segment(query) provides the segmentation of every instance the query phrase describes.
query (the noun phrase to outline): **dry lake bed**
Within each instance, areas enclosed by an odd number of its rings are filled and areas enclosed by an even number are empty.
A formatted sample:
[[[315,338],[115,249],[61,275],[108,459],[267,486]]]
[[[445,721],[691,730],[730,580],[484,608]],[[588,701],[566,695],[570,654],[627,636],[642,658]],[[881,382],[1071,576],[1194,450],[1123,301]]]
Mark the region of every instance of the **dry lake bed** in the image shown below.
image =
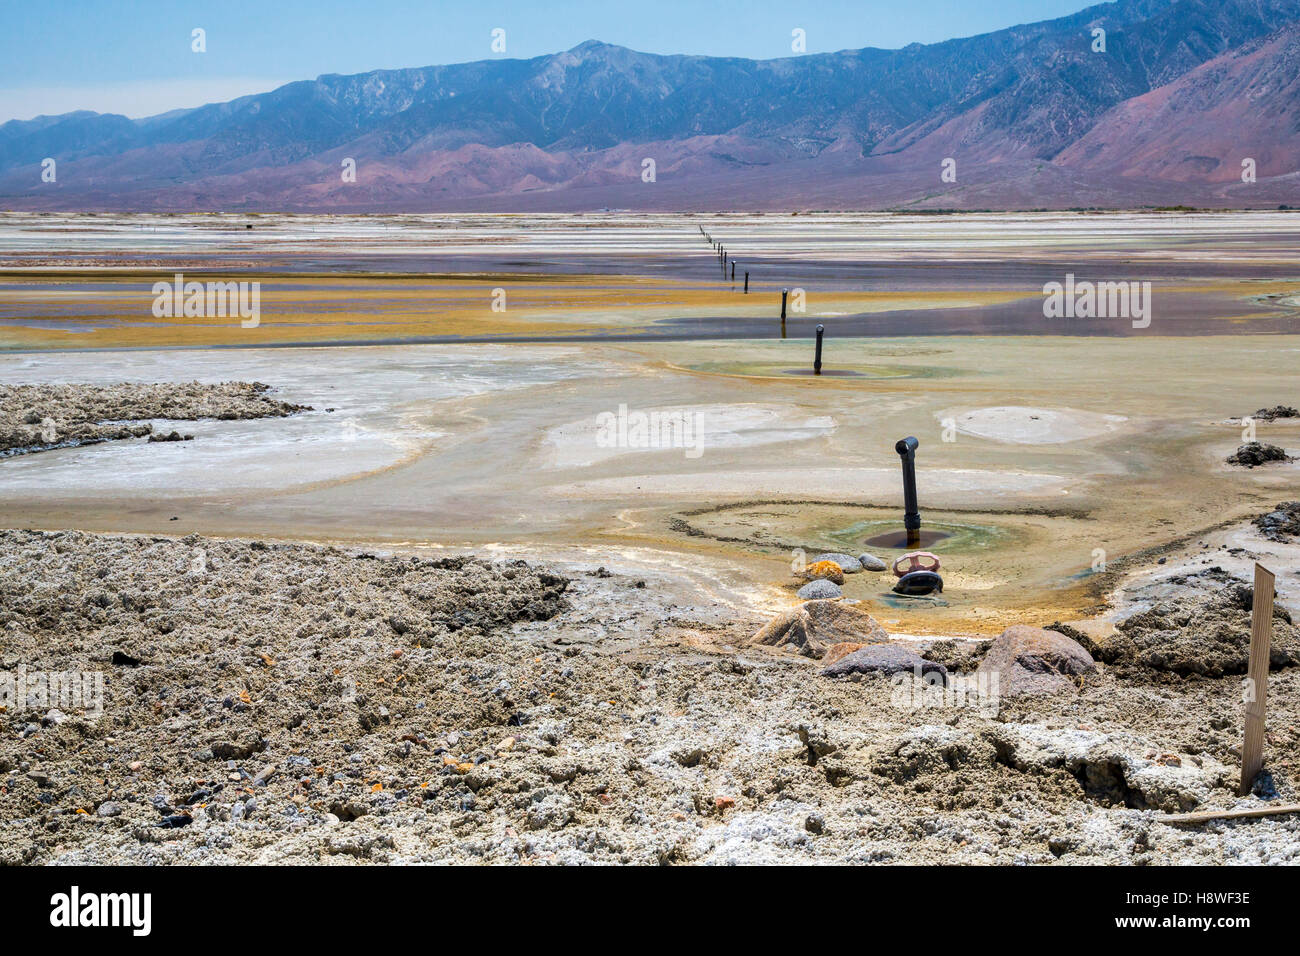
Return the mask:
[[[1300,388],[1300,213],[1149,214],[285,217],[0,215],[0,529],[2,668],[103,674],[102,714],[12,701],[0,719],[0,857],[21,862],[618,861],[1285,862],[1300,859],[1296,816],[1175,827],[1163,813],[1295,802],[1300,730],[1291,613],[1300,613],[1300,516],[1252,522],[1300,496]],[[883,645],[943,665],[954,688],[1006,652],[1012,625],[1043,627],[1088,659],[1049,691],[1022,692],[1008,677],[995,700],[899,702],[900,681],[868,662],[835,675],[827,645]],[[903,507],[897,439],[915,435],[923,539],[943,562],[944,591],[919,600],[892,594],[893,574],[846,568],[835,605],[815,604],[787,642],[751,641],[768,620],[799,609],[797,570],[824,553],[898,558]],[[1238,592],[1257,560],[1277,573],[1278,606],[1264,781],[1250,797],[1236,796],[1249,607]],[[1044,285],[1147,282],[1146,318],[1046,316]],[[155,284],[259,282],[257,322],[230,315],[157,315]],[[1284,456],[1250,468],[1226,460],[1252,437]],[[816,326],[825,327],[822,375],[811,375]],[[705,232],[728,249],[726,272]]]

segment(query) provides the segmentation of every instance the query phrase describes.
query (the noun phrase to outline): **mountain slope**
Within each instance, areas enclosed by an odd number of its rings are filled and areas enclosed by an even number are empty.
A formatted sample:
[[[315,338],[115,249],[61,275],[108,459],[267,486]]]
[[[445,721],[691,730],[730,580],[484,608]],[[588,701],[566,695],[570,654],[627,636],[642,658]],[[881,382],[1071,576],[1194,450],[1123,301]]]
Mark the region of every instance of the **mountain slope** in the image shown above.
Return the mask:
[[[1241,142],[1240,130],[1262,138],[1256,151],[1270,160],[1261,177],[1289,174],[1296,164],[1286,129],[1272,130],[1229,104],[1244,89],[1222,62],[1270,79],[1272,108],[1293,117],[1294,49],[1265,38],[1300,19],[1300,0],[1120,0],[1055,20],[927,46],[848,51],[771,60],[652,55],[591,41],[558,55],[316,78],[253,96],[142,120],[80,112],[0,125],[0,205],[17,208],[282,209],[590,208],[593,204],[637,207],[867,205],[1076,204],[1085,194],[1101,205],[1163,200],[1167,194],[1213,201],[1224,163],[1162,159],[1159,131],[1147,129],[1149,148],[1135,161],[1125,160],[1123,143],[1167,95],[1201,118],[1175,146],[1185,157],[1197,155],[1200,140]],[[960,160],[958,184],[939,182],[939,162],[948,156]],[[41,183],[38,166],[46,156],[58,160],[58,183]],[[343,183],[338,173],[345,157],[357,161],[357,183]],[[1106,53],[1091,51],[1093,27],[1106,29]],[[655,159],[657,183],[642,183],[643,159]]]
[[[1242,158],[1253,158],[1259,178],[1279,176],[1295,172],[1300,151],[1300,24],[1292,24],[1272,36],[1216,58],[1163,87],[1123,103],[1106,114],[1087,134],[1056,157],[1060,165],[1109,172],[1119,175],[1189,182],[1241,182]]]

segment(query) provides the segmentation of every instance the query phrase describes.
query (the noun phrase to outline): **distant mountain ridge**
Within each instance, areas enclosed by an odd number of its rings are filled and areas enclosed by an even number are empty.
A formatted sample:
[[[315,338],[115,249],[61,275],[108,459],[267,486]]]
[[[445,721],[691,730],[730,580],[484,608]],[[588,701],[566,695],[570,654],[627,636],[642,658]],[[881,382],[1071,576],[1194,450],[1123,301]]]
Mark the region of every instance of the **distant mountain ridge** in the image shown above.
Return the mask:
[[[447,209],[740,208],[998,207],[1169,204],[1300,204],[1296,183],[1296,74],[1300,0],[1118,0],[1062,18],[941,43],[759,60],[646,54],[594,41],[551,56],[318,77],[261,94],[138,120],[86,111],[0,125],[0,207],[27,209],[414,211]],[[1255,159],[1258,183],[1240,182],[1241,155]],[[41,162],[48,156],[57,162],[56,182],[41,182]],[[344,182],[339,171],[348,157],[357,163],[356,182]],[[941,162],[955,159],[956,182],[940,179]],[[1105,30],[1105,52],[1093,52],[1093,28]],[[654,160],[654,182],[643,182],[644,159]]]

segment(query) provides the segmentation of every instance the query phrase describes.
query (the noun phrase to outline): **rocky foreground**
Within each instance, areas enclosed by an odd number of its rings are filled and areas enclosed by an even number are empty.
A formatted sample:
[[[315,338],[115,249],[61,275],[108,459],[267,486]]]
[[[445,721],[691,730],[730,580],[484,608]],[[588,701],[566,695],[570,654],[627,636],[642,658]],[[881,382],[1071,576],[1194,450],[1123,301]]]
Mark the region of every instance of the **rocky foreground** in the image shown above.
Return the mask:
[[[1276,622],[1265,766],[1257,797],[1235,797],[1248,614],[1236,583],[1206,580],[1113,634],[1017,627],[991,642],[894,640],[859,605],[811,600],[772,621],[713,622],[696,608],[662,608],[643,582],[604,572],[561,574],[520,562],[375,554],[279,543],[0,531],[0,671],[26,674],[27,701],[10,698],[0,720],[0,860],[10,863],[624,862],[1247,863],[1300,862],[1300,817],[1281,817],[1182,827],[1160,822],[1168,812],[1294,800],[1299,763],[1297,629],[1281,614]],[[104,712],[97,717],[30,691],[35,673],[101,672]]]
[[[0,456],[28,453],[153,435],[151,420],[237,420],[287,416],[310,408],[270,397],[271,386],[257,382],[227,382],[214,384],[194,383],[124,384],[105,385],[63,384],[0,385]],[[150,440],[184,440],[180,434]]]

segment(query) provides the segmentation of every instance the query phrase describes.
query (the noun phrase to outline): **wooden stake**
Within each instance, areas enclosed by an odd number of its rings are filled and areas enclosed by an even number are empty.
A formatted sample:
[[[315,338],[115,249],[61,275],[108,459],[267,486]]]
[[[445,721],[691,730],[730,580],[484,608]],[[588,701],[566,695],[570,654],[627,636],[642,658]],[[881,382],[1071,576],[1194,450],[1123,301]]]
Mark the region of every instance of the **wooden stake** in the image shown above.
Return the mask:
[[[1266,817],[1300,812],[1300,804],[1291,804],[1268,807],[1230,810],[1207,811],[1154,817],[1155,822],[1170,824],[1198,824],[1219,819],[1234,819]]]
[[[1251,792],[1254,780],[1262,768],[1266,713],[1266,702],[1274,597],[1275,575],[1257,563],[1255,567],[1251,638],[1245,711],[1245,725],[1240,792],[1243,797]]]

